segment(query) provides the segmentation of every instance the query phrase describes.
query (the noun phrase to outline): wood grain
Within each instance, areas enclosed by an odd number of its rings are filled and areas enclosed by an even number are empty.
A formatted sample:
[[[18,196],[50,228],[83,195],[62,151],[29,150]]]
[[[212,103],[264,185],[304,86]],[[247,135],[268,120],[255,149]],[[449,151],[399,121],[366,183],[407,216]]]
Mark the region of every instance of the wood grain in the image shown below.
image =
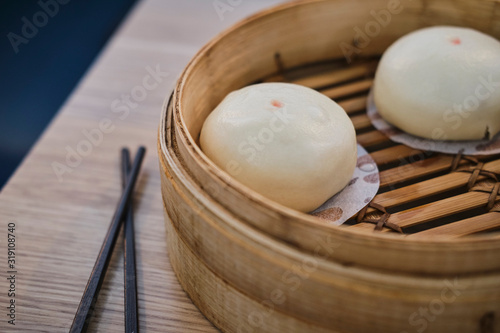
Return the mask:
[[[139,2],[106,47],[0,194],[0,271],[0,332],[68,332],[71,323],[121,192],[119,159],[121,146],[129,146],[134,153],[140,144],[146,144],[148,151],[136,192],[135,230],[136,234],[139,312],[141,332],[217,332],[210,322],[199,312],[178,283],[167,257],[166,241],[156,147],[157,130],[163,101],[173,87],[178,75],[199,48],[223,29],[258,10],[279,2],[275,0],[244,1],[231,12],[226,12],[221,21],[211,1],[192,0],[176,1],[144,0]],[[99,299],[89,332],[124,332],[122,246],[116,247]],[[63,175],[63,181],[59,182],[50,165],[55,161],[65,164],[66,145],[74,149],[85,137],[82,131],[96,128],[102,118],[109,118],[115,127],[112,132],[104,135],[101,143],[93,149],[72,172]],[[5,307],[8,301],[5,275],[6,269],[7,225],[10,220],[16,223],[18,271],[16,296],[17,312],[15,329],[6,323]],[[134,87],[143,85],[143,79],[148,73],[147,67],[155,69],[157,65],[168,74],[159,84],[121,120],[122,112],[113,112],[111,104],[123,94],[131,94]]]

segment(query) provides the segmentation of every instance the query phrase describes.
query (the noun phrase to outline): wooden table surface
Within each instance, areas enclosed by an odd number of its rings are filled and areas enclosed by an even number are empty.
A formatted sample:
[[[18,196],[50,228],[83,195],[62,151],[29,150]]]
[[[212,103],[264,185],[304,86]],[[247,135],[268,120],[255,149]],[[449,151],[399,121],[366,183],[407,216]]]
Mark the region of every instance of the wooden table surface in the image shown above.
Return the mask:
[[[121,192],[119,157],[121,147],[128,146],[134,151],[143,143],[148,150],[136,191],[136,234],[140,328],[141,332],[213,332],[217,331],[195,307],[180,286],[168,262],[156,147],[157,129],[163,101],[172,89],[177,78],[189,60],[201,46],[218,33],[243,18],[261,9],[283,1],[275,0],[244,0],[240,1],[214,0],[143,0],[138,3],[128,16],[0,194],[0,276],[0,332],[67,332],[70,326]],[[123,332],[123,253],[120,239],[106,277],[89,331],[94,332]],[[15,326],[8,324],[9,288],[7,254],[7,236],[9,223],[15,223]],[[215,5],[225,4],[217,12]]]

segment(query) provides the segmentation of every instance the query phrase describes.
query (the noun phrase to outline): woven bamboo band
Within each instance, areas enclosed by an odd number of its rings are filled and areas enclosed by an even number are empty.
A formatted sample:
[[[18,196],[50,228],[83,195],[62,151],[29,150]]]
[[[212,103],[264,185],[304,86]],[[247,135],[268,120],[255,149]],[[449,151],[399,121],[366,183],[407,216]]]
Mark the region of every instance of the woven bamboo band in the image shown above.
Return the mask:
[[[494,207],[497,197],[500,193],[500,182],[498,182],[492,185],[480,186],[475,187],[470,191],[474,191],[488,193],[490,194],[488,199],[487,210],[490,211],[494,211],[498,212],[500,210],[497,206],[494,210]]]
[[[451,169],[452,172],[456,171],[459,172],[471,173],[470,177],[467,184],[467,190],[472,191],[490,193],[487,204],[488,211],[499,211],[499,208],[493,209],[498,195],[500,190],[499,174],[488,170],[483,169],[484,165],[484,162],[479,162],[477,158],[472,157],[463,155],[463,150],[461,150],[454,158],[452,162]],[[486,184],[475,186],[478,180],[479,176],[483,176],[489,179],[494,181],[495,183],[491,185]],[[465,169],[461,169],[457,170],[459,165],[462,160],[466,160],[470,162],[476,164],[471,167],[473,168]]]
[[[375,203],[371,201],[368,205],[367,205],[358,213],[357,220],[358,223],[364,222],[371,223],[375,224],[375,231],[379,231],[386,227],[400,233],[403,233],[402,229],[396,224],[388,221],[390,215],[382,205]],[[377,219],[371,218],[366,217],[367,210],[369,207],[373,208],[377,210],[382,213],[381,217]]]
[[[500,213],[500,205],[496,205],[498,206],[494,206],[490,211],[491,212],[496,212]]]

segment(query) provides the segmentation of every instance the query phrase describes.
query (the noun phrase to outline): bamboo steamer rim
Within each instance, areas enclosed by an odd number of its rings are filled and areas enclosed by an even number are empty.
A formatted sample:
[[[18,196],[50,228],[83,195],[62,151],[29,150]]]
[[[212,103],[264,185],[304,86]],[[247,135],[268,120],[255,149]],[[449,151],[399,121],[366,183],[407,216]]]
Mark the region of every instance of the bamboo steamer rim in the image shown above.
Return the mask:
[[[269,200],[236,181],[212,162],[203,152],[189,132],[182,112],[183,108],[182,100],[185,96],[186,85],[189,78],[203,59],[207,56],[218,43],[248,24],[253,24],[257,23],[271,13],[281,12],[292,9],[297,6],[301,6],[325,2],[330,0],[299,0],[275,6],[257,13],[241,21],[218,35],[201,48],[189,62],[179,78],[171,99],[167,97],[164,104],[159,136],[159,148],[162,154],[168,154],[167,133],[167,121],[166,112],[169,101],[173,104],[173,117],[181,136],[187,142],[189,154],[209,173],[217,178],[227,186],[244,195],[250,200],[269,210],[276,212],[281,215],[297,220],[312,228],[318,228],[327,233],[334,234],[361,242],[376,241],[399,250],[404,246],[410,250],[420,248],[424,245],[430,246],[435,250],[458,250],[464,247],[477,248],[500,248],[500,235],[475,235],[452,239],[445,236],[436,236],[429,239],[412,238],[408,239],[399,235],[390,233],[376,233],[368,234],[359,230],[355,230],[326,224],[318,218],[275,203]]]

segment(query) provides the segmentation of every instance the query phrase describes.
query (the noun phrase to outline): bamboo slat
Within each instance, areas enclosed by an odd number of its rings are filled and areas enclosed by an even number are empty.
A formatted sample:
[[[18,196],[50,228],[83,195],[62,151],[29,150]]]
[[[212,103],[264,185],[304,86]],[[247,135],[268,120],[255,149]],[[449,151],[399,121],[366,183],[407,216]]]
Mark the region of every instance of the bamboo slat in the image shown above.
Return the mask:
[[[358,143],[362,145],[363,147],[367,148],[389,141],[389,138],[385,135],[379,131],[374,130],[374,131],[369,132],[357,135],[357,139]]]
[[[363,79],[365,80],[357,81],[352,83],[348,83],[338,87],[328,88],[329,89],[320,90],[320,92],[329,97],[335,100],[348,95],[365,92],[371,88],[373,81],[373,79]]]
[[[338,103],[346,112],[347,114],[351,114],[356,112],[365,110],[366,106],[367,97],[365,96],[360,96],[358,97],[354,97],[350,99],[343,100]]]
[[[453,159],[453,156],[442,154],[434,155],[436,154],[430,155],[434,157],[425,158],[428,154],[425,153],[421,154],[417,154],[414,159],[415,161],[409,164],[403,164],[394,168],[380,172],[381,188],[393,186],[419,178],[439,175],[450,170]],[[461,160],[458,166],[462,166],[470,164],[467,160]],[[479,161],[488,159],[490,157],[482,155],[477,157]]]
[[[431,237],[445,237],[450,238],[461,237],[478,233],[483,232],[497,230],[500,228],[500,214],[497,212],[491,212],[462,220],[419,232],[417,233],[408,235],[407,238],[420,239],[427,239]]]
[[[371,62],[362,64],[358,65],[355,65],[351,67],[338,70],[334,70],[324,73],[309,76],[294,80],[290,81],[293,83],[306,86],[314,89],[318,89],[352,80],[357,78],[364,77],[369,75],[372,76],[376,68],[377,62]]]
[[[399,183],[406,182],[417,178],[431,175],[448,170],[450,170],[453,156],[441,154],[437,156],[419,160],[413,163],[400,165],[400,166],[386,170],[380,172],[380,180],[382,188],[395,185]],[[465,164],[465,160],[460,163]]]
[[[486,205],[489,194],[481,192],[468,192],[460,195],[444,199],[392,214],[387,221],[394,223],[403,228],[417,225],[463,212],[481,207]],[[356,229],[373,229],[373,225],[359,223],[349,228]],[[390,229],[384,229],[380,232],[390,232]]]
[[[451,191],[465,186],[470,178],[471,173],[459,172],[456,172],[433,178],[390,191],[378,195],[372,201],[387,208],[391,208],[395,206],[413,202],[414,201],[419,200],[445,192]],[[485,164],[485,168],[494,172],[500,172],[500,161],[496,160],[489,163]],[[478,181],[484,180],[486,176],[479,176]],[[367,213],[373,213],[374,209],[369,208]]]
[[[363,114],[362,115],[358,115],[351,117],[351,120],[357,132],[358,131],[363,130],[372,126],[371,123],[371,122],[367,115]]]
[[[411,157],[422,154],[422,151],[403,145],[399,145],[377,151],[370,153],[375,162],[380,166],[387,164],[396,162],[400,162],[406,158]]]

